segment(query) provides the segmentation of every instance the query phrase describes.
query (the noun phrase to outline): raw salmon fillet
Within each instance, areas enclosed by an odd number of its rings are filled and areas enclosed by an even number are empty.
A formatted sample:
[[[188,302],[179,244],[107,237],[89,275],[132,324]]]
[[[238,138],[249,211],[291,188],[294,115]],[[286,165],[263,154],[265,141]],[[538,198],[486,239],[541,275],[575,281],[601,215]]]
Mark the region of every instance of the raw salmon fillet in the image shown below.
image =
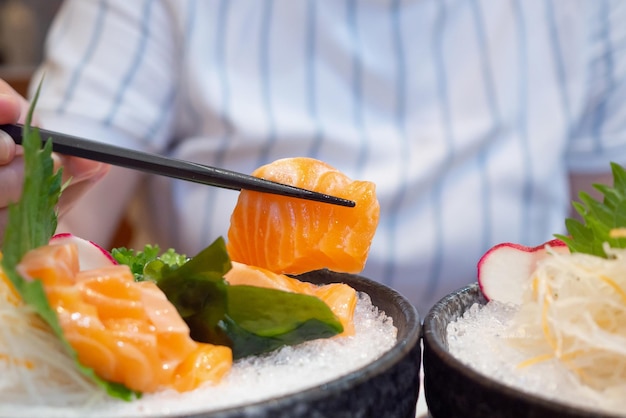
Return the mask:
[[[231,260],[260,267],[276,273],[299,274],[314,270],[325,268],[338,272],[357,273],[363,270],[379,219],[380,206],[376,197],[374,182],[354,181],[336,169],[321,161],[304,157],[282,159],[261,167],[253,172],[254,176],[356,201],[356,207],[352,208],[246,190],[241,191],[238,201],[231,216],[227,247]]]
[[[50,305],[56,312],[65,337],[77,353],[79,361],[84,365],[93,369],[97,375],[108,381],[122,383],[130,389],[141,392],[152,392],[169,387],[182,391],[192,390],[204,382],[217,382],[232,366],[232,354],[230,348],[195,342],[189,337],[189,328],[160,289],[153,282],[135,282],[129,267],[124,265],[115,265],[84,271],[79,271],[78,252],[76,244],[54,244],[37,248],[25,254],[18,267],[18,271],[25,280],[41,280]]]
[[[347,284],[335,283],[319,286],[281,274],[274,273],[260,267],[250,266],[233,261],[231,270],[224,277],[230,285],[245,285],[277,289],[289,292],[305,294],[316,297],[325,302],[341,323],[344,329],[340,336],[354,335],[355,330],[353,321],[357,298],[356,291]]]

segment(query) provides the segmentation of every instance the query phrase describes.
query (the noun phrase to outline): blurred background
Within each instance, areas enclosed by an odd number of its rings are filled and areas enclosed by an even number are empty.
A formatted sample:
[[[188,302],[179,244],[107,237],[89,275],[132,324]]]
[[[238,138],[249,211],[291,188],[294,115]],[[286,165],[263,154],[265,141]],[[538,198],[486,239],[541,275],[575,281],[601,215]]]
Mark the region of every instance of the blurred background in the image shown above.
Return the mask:
[[[32,73],[43,58],[43,50],[46,34],[53,18],[63,0],[0,0],[0,78],[6,81],[21,94],[25,97]],[[123,219],[118,228],[113,241],[114,247],[128,246],[132,236],[132,228],[127,220]]]
[[[62,0],[0,0],[0,77],[11,84],[15,89],[24,94],[34,67],[41,61],[45,36],[54,15],[60,6]]]

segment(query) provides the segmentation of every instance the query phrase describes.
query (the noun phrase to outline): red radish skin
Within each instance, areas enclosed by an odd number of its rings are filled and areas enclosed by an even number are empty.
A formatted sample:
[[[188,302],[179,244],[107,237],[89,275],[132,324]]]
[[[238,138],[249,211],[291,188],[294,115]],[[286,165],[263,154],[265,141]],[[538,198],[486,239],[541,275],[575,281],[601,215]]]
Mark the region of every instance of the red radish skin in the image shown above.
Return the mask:
[[[502,243],[493,247],[482,256],[477,265],[479,287],[486,300],[494,300],[505,303],[521,304],[525,286],[536,267],[538,261],[547,256],[546,245],[556,251],[566,253],[570,251],[565,243],[557,238],[535,247],[530,247],[512,243]]]
[[[70,233],[61,233],[53,236],[50,241],[50,244],[60,244],[73,243],[77,245],[78,249],[79,262],[80,270],[90,270],[117,264],[117,262],[109,252],[94,242],[81,238]]]

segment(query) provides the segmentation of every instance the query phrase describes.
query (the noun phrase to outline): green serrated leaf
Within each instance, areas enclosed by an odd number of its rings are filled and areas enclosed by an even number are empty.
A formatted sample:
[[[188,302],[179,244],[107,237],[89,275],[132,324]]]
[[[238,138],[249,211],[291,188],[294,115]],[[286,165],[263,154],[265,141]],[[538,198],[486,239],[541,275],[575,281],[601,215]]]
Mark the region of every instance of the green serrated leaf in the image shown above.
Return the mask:
[[[626,196],[618,190],[606,185],[600,184],[595,184],[593,187],[597,190],[604,195],[604,202],[607,206],[611,208],[615,208],[620,202],[626,199]]]
[[[555,236],[565,242],[570,251],[590,254],[602,257],[607,257],[602,244],[606,243],[615,248],[626,248],[626,238],[614,238],[610,236],[612,230],[618,228],[626,228],[626,170],[618,164],[610,163],[613,176],[613,186],[597,184],[593,187],[601,193],[603,197],[602,201],[598,201],[585,192],[579,194],[580,202],[574,202],[573,206],[582,219],[582,222],[574,219],[567,219],[565,223],[569,236],[557,235]]]
[[[233,352],[233,358],[237,359],[251,355],[256,355],[268,352],[285,345],[292,345],[315,339],[331,337],[343,331],[343,327],[338,319],[324,302],[316,297],[303,294],[285,292],[281,290],[239,285],[241,286],[226,286],[227,300],[226,314],[218,325],[230,339]]]
[[[119,263],[129,266],[134,276],[135,281],[154,280],[161,275],[160,271],[164,268],[169,268],[174,269],[183,265],[189,259],[186,255],[176,253],[174,249],[169,249],[160,256],[160,246],[147,244],[142,251],[137,251],[123,247],[113,249],[111,253],[114,259]]]
[[[66,340],[55,311],[49,305],[42,283],[38,280],[26,281],[17,272],[16,267],[26,252],[47,244],[57,228],[57,214],[56,209],[62,189],[62,173],[60,169],[55,174],[52,157],[52,143],[48,140],[43,147],[39,129],[31,127],[33,113],[41,87],[40,83],[25,120],[22,143],[24,164],[24,178],[21,198],[17,203],[10,205],[7,224],[5,231],[2,250],[3,256],[1,261],[2,269],[18,292],[24,302],[33,308],[49,326],[65,347],[69,355],[74,359],[79,370],[112,396],[126,400],[133,399],[140,395],[119,384],[108,382],[102,379],[91,369],[79,363],[76,352]]]
[[[607,225],[611,223],[614,217],[614,211],[609,207],[605,204],[597,201],[588,194],[583,192],[579,196],[583,204],[586,208],[586,214],[585,221],[594,220],[601,224],[605,224]]]
[[[613,221],[612,227],[616,228],[620,227],[622,225],[626,225],[626,200],[622,200],[615,205],[615,209]]]
[[[582,217],[585,215],[586,211],[585,206],[583,205],[579,202],[573,202],[572,204],[577,213]]]
[[[622,191],[626,190],[626,172],[623,167],[616,163],[611,163],[611,166],[614,184],[614,188],[618,190]]]

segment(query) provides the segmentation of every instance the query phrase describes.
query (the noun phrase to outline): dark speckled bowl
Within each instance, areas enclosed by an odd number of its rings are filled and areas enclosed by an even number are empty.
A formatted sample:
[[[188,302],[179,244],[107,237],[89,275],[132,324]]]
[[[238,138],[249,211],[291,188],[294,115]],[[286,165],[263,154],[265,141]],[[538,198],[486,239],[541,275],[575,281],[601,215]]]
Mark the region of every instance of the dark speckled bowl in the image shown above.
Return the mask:
[[[371,364],[328,383],[298,393],[240,407],[202,414],[185,415],[191,418],[274,418],[373,417],[377,418],[392,417],[414,418],[419,388],[420,357],[421,351],[419,342],[421,329],[420,321],[416,309],[404,298],[394,291],[376,282],[355,275],[339,274],[323,270],[309,273],[298,278],[319,284],[338,282],[346,283],[357,290],[369,294],[374,305],[393,318],[393,322],[398,330],[398,340],[393,348]]]
[[[609,416],[590,412],[547,400],[512,389],[470,369],[450,354],[448,347],[446,328],[449,323],[455,320],[476,302],[482,304],[486,302],[476,283],[449,295],[436,304],[426,316],[423,326],[424,359],[423,357],[425,395],[429,410],[433,418],[505,418],[527,417],[540,418],[609,418]]]

